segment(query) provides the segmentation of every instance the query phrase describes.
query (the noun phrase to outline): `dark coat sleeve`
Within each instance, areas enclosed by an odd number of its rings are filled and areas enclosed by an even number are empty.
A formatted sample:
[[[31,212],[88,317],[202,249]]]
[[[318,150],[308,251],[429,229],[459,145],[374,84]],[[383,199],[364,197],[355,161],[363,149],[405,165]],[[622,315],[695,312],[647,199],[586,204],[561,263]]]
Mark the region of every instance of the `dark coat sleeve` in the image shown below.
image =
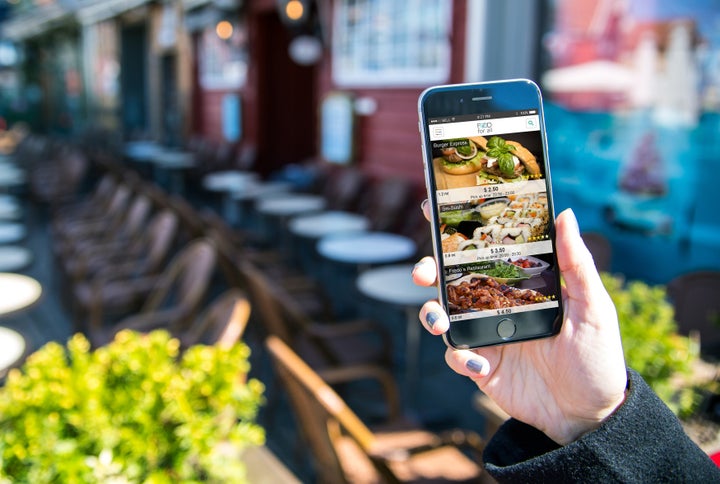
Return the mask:
[[[624,404],[596,430],[565,446],[559,446],[540,431],[512,418],[502,426],[488,444],[483,455],[488,472],[500,482],[640,482],[705,483],[720,482],[720,470],[711,460],[684,432],[677,418],[655,394],[637,373],[632,370],[628,371],[628,393]]]

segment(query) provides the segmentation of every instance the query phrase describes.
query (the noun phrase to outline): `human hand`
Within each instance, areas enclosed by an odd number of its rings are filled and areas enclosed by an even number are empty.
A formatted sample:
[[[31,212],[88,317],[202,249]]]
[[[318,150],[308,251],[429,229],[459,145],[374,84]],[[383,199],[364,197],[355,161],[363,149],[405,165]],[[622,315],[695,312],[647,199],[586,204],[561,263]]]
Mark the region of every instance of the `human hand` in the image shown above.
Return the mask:
[[[576,219],[571,210],[565,210],[556,219],[556,242],[559,268],[565,283],[563,288],[564,320],[560,333],[554,337],[472,350],[447,349],[445,357],[447,364],[457,373],[468,377],[509,415],[538,429],[563,446],[597,427],[624,402],[627,377],[616,311],[594,265],[591,255],[581,239]],[[431,334],[439,335],[447,331],[450,323],[438,301],[427,301],[420,310],[420,319]],[[412,276],[416,284],[427,286],[436,284],[437,268],[434,259],[427,257],[418,262]]]

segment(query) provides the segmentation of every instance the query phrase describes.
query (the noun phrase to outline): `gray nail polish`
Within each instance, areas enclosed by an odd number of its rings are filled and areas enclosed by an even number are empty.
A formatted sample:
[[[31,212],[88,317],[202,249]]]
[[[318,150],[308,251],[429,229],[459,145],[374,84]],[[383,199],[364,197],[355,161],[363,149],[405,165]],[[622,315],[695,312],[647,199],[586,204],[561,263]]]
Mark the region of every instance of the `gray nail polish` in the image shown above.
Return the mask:
[[[439,318],[439,314],[435,312],[428,312],[426,316],[426,322],[430,328],[432,328]]]
[[[467,361],[465,365],[467,369],[475,373],[480,373],[483,369],[484,366],[482,362],[478,360],[472,359],[471,359]]]

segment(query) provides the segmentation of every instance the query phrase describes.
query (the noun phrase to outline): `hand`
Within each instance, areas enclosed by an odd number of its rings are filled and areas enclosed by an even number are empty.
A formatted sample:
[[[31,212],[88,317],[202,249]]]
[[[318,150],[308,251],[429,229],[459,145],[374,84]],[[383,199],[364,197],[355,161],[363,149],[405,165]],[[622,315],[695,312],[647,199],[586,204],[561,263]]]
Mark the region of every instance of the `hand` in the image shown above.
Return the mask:
[[[446,352],[446,362],[456,372],[470,378],[509,415],[542,431],[557,443],[564,445],[595,429],[623,403],[625,395],[627,376],[615,308],[602,283],[591,256],[580,236],[576,218],[571,210],[565,210],[556,219],[556,240],[559,268],[565,283],[563,288],[564,320],[560,334],[550,338],[470,350],[456,350],[450,347]],[[447,331],[450,323],[438,301],[428,301],[421,310],[420,319],[432,334],[439,335]],[[413,272],[415,284],[428,286],[436,283],[437,267],[433,258],[427,257],[420,261]]]

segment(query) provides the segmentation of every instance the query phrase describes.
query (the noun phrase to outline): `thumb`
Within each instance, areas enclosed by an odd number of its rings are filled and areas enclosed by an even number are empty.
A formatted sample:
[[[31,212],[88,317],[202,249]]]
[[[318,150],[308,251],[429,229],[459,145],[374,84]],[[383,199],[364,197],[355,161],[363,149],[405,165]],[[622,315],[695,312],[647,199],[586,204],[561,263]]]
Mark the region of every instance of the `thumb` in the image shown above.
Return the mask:
[[[575,299],[584,298],[595,290],[604,291],[604,287],[594,263],[592,256],[581,238],[577,220],[571,209],[565,209],[556,219],[556,243],[559,268],[565,282],[568,297]]]

